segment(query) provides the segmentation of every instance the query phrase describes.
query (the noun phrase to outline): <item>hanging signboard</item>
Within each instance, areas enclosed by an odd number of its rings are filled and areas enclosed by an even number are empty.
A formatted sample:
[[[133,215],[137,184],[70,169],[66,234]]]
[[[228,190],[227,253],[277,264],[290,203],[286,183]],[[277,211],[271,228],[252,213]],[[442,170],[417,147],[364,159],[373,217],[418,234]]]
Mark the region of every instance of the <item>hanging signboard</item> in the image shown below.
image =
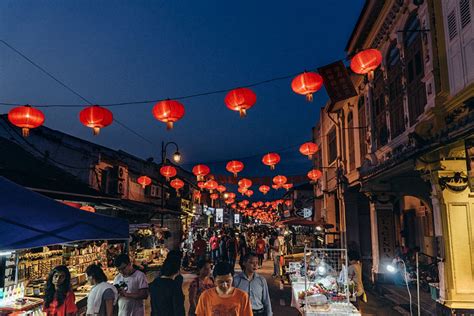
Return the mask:
[[[338,61],[331,64],[318,68],[318,72],[323,78],[325,87],[328,95],[333,103],[348,99],[348,98],[356,96],[357,94],[345,65],[342,61]]]
[[[240,224],[240,214],[234,214],[234,224]]]
[[[313,209],[311,208],[301,208],[303,209],[298,209],[295,213],[296,216],[304,218],[308,218],[312,217],[313,213]]]
[[[216,221],[214,222],[219,223],[223,223],[223,219],[224,215],[223,210],[222,208],[217,208],[215,209],[216,215]]]

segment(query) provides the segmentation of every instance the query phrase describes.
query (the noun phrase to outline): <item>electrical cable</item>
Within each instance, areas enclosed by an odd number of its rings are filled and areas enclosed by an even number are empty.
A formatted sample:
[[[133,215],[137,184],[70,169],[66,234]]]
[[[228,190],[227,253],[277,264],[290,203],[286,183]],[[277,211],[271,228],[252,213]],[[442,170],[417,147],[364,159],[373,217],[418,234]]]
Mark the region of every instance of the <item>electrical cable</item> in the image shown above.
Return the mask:
[[[129,105],[133,105],[154,103],[169,99],[178,100],[182,100],[206,96],[228,92],[236,88],[234,87],[217,90],[213,90],[194,94],[179,96],[168,98],[157,98],[149,100],[135,100],[117,103],[106,103],[99,105],[103,107],[111,107]],[[19,55],[46,74],[51,78],[87,103],[92,105],[92,103],[68,86],[55,77],[50,73],[26,56],[5,41],[0,39],[0,41],[5,45]],[[238,86],[246,88],[255,87],[276,81],[287,80],[301,74],[301,72],[291,74],[272,78],[251,83]],[[34,106],[40,108],[61,107],[84,107],[84,104],[43,104],[41,105],[36,105]],[[18,106],[24,103],[16,103],[0,102],[0,106]],[[316,67],[309,69],[309,71],[317,71]]]

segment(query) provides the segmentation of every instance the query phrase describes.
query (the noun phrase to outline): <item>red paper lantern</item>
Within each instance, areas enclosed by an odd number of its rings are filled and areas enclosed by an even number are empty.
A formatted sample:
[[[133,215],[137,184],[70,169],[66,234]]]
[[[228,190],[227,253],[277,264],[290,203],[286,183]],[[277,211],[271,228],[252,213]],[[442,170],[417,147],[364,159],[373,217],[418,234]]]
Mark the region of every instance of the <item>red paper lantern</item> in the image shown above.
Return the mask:
[[[250,197],[254,194],[253,190],[247,190],[244,194],[248,197]]]
[[[238,183],[239,187],[245,188],[247,189],[252,186],[252,181],[248,179],[245,178],[241,179]]]
[[[213,200],[215,200],[219,198],[219,194],[215,193],[214,193],[210,195],[210,198]]]
[[[223,185],[218,185],[217,190],[218,192],[222,193],[226,191],[227,190],[225,186]]]
[[[355,73],[364,75],[375,70],[382,62],[382,55],[380,51],[376,49],[368,49],[360,52],[355,55],[352,59],[350,64],[351,70]]]
[[[308,159],[312,159],[313,155],[318,151],[318,145],[312,142],[306,142],[300,146],[299,150],[301,154],[308,156]]]
[[[273,170],[275,169],[275,165],[279,163],[280,161],[280,156],[276,153],[269,153],[265,155],[264,155],[262,159],[263,164],[270,166],[270,169]]]
[[[192,170],[193,174],[196,175],[197,179],[197,181],[203,181],[205,176],[209,174],[210,172],[210,170],[208,166],[201,164],[194,166]]]
[[[194,199],[198,201],[200,204],[201,197],[202,195],[200,191],[194,191],[193,195]]]
[[[211,180],[206,181],[205,186],[205,188],[209,190],[212,194],[213,190],[217,189],[218,185],[218,183],[214,180],[211,179]]]
[[[172,187],[176,190],[177,196],[180,196],[179,191],[180,189],[184,187],[184,182],[178,178],[174,178],[170,183],[171,187]]]
[[[201,190],[205,188],[205,182],[198,182],[197,184],[198,186]]]
[[[259,207],[261,207],[265,204],[261,201],[258,201],[257,203]]]
[[[105,127],[109,125],[113,122],[113,115],[111,111],[103,107],[96,105],[91,106],[84,109],[79,112],[79,118],[82,124],[88,127],[93,129],[93,135],[99,135],[100,129]]]
[[[179,102],[174,100],[165,100],[157,103],[153,108],[152,112],[155,118],[160,121],[164,122],[167,126],[167,130],[173,129],[173,124],[179,120],[183,117],[185,113],[185,109],[183,105]]]
[[[312,72],[304,72],[293,79],[291,85],[293,91],[298,94],[305,95],[308,102],[313,102],[313,93],[317,92],[322,87],[323,83],[323,78],[319,74]]]
[[[29,136],[29,129],[36,128],[44,124],[45,118],[44,114],[39,110],[28,105],[24,106],[16,107],[10,110],[8,114],[8,120],[14,125],[18,127],[22,128],[22,133],[23,137]]]
[[[228,199],[235,199],[236,195],[235,193],[231,192],[229,192],[228,195]]]
[[[177,174],[177,169],[172,166],[162,166],[160,169],[160,174],[167,179],[166,180],[166,181],[170,181],[170,178],[175,177]]]
[[[266,203],[265,201],[265,206],[268,207],[271,205],[271,202],[267,201]]]
[[[281,186],[276,184],[273,184],[272,187],[274,190],[277,190],[281,188]]]
[[[262,185],[259,187],[259,191],[263,193],[264,195],[268,193],[270,191],[270,187],[266,185]]]
[[[234,178],[238,176],[236,175],[244,169],[244,165],[242,162],[233,160],[227,163],[226,167],[227,171],[228,171],[234,174]]]
[[[275,184],[281,187],[281,186],[287,182],[287,178],[286,177],[281,175],[278,175],[273,178],[274,185]]]
[[[287,207],[291,207],[292,203],[292,201],[291,200],[287,200],[286,199],[285,204]]]
[[[237,189],[239,190],[237,191],[243,195],[245,194],[245,193],[248,189],[244,187],[240,187]]]
[[[308,178],[313,181],[317,181],[322,175],[322,172],[320,170],[314,169],[307,173]]]
[[[286,183],[281,186],[286,189],[288,192],[293,186],[293,184],[291,183]]]
[[[147,176],[141,176],[137,179],[137,183],[141,185],[144,190],[145,188],[145,187],[151,184],[152,180]]]
[[[236,209],[237,207],[237,205],[236,204],[233,204],[232,203],[231,208]]]
[[[229,91],[225,98],[224,102],[228,108],[234,111],[238,111],[240,113],[240,117],[246,117],[246,111],[252,107],[256,102],[256,94],[251,90],[247,88],[238,88],[233,90]]]

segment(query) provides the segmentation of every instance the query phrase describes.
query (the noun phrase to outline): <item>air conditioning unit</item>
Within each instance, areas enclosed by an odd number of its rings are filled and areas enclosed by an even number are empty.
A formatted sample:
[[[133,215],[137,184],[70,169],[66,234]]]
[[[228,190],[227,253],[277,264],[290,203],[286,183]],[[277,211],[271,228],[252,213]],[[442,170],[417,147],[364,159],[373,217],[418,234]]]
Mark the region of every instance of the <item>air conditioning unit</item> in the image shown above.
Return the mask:
[[[118,166],[117,169],[117,191],[116,193],[121,197],[127,197],[128,195],[128,168],[124,166]]]

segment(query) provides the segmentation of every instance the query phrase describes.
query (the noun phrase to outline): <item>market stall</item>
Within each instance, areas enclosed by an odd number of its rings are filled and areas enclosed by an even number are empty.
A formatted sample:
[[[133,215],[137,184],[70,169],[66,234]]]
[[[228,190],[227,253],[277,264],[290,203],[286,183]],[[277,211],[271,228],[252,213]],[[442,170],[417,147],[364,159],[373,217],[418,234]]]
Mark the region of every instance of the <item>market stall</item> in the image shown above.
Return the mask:
[[[353,289],[349,283],[347,275],[347,251],[344,249],[333,249],[305,248],[304,254],[301,261],[294,261],[289,263],[288,270],[290,277],[292,288],[292,300],[291,305],[297,309],[303,315],[360,315],[356,308],[349,302],[353,294]]]
[[[42,304],[41,296],[44,290],[45,280],[50,270],[55,266],[63,264],[69,266],[72,276],[71,282],[74,290],[78,291],[76,297],[78,303],[85,298],[86,293],[80,293],[81,287],[87,280],[84,271],[89,264],[96,263],[103,266],[107,274],[112,277],[115,269],[108,269],[109,256],[111,252],[123,251],[123,242],[128,240],[128,223],[124,220],[96,214],[74,208],[31,191],[0,176],[0,237],[0,262],[1,266],[0,279],[1,298],[0,303],[0,314],[19,313],[35,313]]]

